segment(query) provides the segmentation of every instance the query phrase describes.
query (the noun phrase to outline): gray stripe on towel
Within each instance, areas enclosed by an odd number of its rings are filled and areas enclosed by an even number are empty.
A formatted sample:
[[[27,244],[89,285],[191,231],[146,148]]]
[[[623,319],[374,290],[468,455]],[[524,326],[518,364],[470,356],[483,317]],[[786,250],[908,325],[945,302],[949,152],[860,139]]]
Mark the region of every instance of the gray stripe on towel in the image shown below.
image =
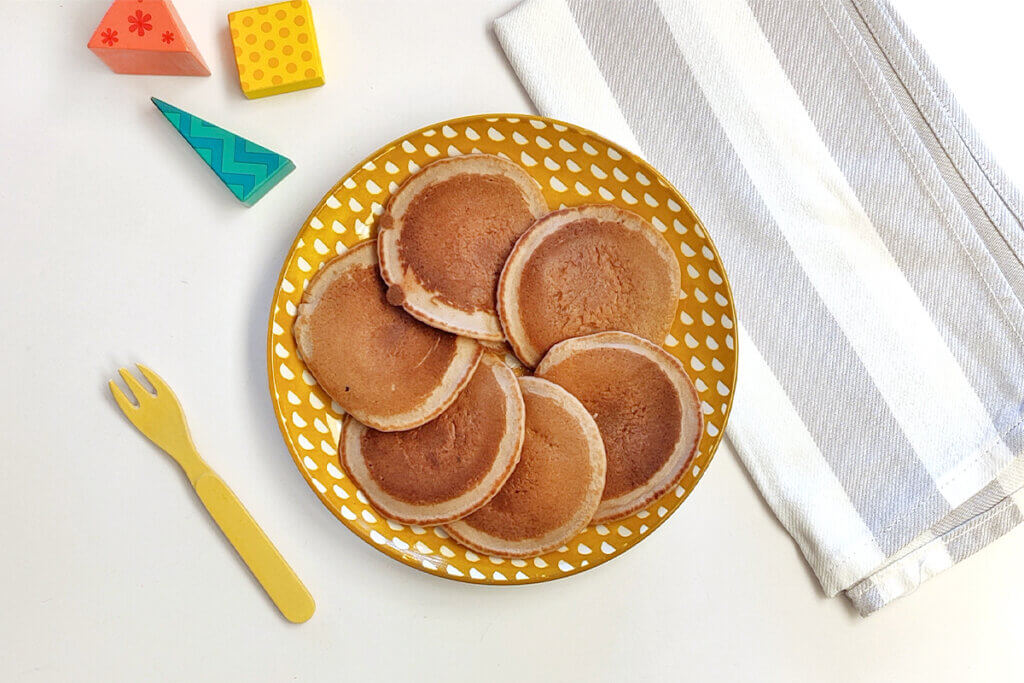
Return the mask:
[[[832,155],[861,202],[870,219],[938,329],[991,418],[998,434],[1005,434],[1021,419],[1022,385],[1008,378],[1024,377],[1024,340],[1020,338],[1021,309],[995,266],[976,230],[982,220],[989,230],[995,230],[982,213],[971,221],[936,170],[925,187],[927,169],[913,167],[904,149],[914,147],[919,155],[927,154],[873,62],[856,64],[844,50],[822,50],[809,54],[801,46],[839,42],[838,30],[821,4],[810,7],[762,0],[751,0],[750,5],[790,81]],[[1008,435],[1012,452],[1021,452],[1021,432]],[[839,1],[828,0],[829,11],[844,11]],[[892,128],[884,123],[878,109],[885,106]],[[929,193],[934,194],[946,210],[940,215]],[[836,100],[843,101],[842,117],[837,119]],[[1002,305],[1005,316],[993,315],[993,308]],[[948,273],[961,273],[953,287]],[[995,299],[1001,281],[1004,296]]]
[[[961,561],[1000,537],[1024,521],[1020,510],[1011,498],[1007,498],[987,512],[982,519],[969,522],[970,526],[968,530],[960,532],[953,530],[946,541],[947,548],[954,563]]]

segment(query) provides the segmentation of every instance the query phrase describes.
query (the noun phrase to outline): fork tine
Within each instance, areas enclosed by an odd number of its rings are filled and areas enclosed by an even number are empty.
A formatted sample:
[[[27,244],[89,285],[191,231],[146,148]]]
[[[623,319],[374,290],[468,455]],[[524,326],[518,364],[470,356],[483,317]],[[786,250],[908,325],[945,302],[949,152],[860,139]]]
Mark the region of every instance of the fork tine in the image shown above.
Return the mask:
[[[144,396],[153,396],[149,391],[145,389],[139,380],[126,368],[120,368],[118,372],[128,387],[134,394],[136,401],[141,404]]]
[[[138,409],[124,393],[120,388],[113,380],[109,380],[108,385],[115,400],[123,412],[130,417],[134,411]]]
[[[156,373],[147,367],[137,362],[136,366],[145,378],[150,382],[157,394],[160,394],[165,392],[173,395],[173,392],[163,379]]]

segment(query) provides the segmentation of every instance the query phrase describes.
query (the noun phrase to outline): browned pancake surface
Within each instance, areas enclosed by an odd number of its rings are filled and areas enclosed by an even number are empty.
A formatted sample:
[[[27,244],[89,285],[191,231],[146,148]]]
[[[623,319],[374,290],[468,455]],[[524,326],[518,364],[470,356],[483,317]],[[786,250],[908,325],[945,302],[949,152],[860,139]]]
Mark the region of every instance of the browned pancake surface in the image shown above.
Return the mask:
[[[511,541],[537,537],[568,522],[586,496],[592,479],[587,440],[576,419],[550,398],[524,392],[526,408],[526,431],[520,461],[506,483],[487,505],[463,520],[472,527],[497,537]]]
[[[593,523],[606,522],[632,514],[662,495],[680,479],[695,456],[703,426],[703,417],[698,393],[679,360],[660,347],[638,336],[619,331],[607,331],[563,341],[553,346],[537,366],[535,376],[556,383],[578,399],[594,419],[600,432],[606,455],[607,471],[601,502],[593,517]]]
[[[361,437],[362,455],[371,476],[385,492],[396,499],[415,505],[426,505],[454,499],[480,483],[493,465],[505,428],[505,415],[501,410],[506,398],[494,375],[482,363],[466,387],[452,405],[437,418],[413,430],[387,433],[367,429]]]
[[[515,242],[535,219],[519,186],[506,176],[463,173],[431,185],[419,193],[405,212],[403,233],[399,249],[404,261],[415,264],[416,274],[423,284],[445,302],[465,310],[494,311],[494,297],[500,271]]]
[[[582,218],[566,225],[544,240],[533,253],[523,269],[518,300],[525,333],[532,344],[542,352],[561,340],[604,330],[620,330],[630,332],[660,344],[663,340],[677,305],[673,283],[665,273],[662,253],[647,240],[623,229],[618,223]]]
[[[332,283],[324,293],[311,320],[312,357],[304,360],[324,390],[347,410],[360,409],[374,413],[397,413],[414,409],[436,388],[455,354],[456,337],[424,325],[386,302],[385,289],[374,265],[352,269]]]
[[[678,437],[681,412],[676,391],[664,373],[649,361],[625,350],[601,347],[571,356],[544,373],[543,377],[564,387],[582,402],[598,424],[606,450],[607,464],[604,498],[614,498],[646,484],[671,456]]]

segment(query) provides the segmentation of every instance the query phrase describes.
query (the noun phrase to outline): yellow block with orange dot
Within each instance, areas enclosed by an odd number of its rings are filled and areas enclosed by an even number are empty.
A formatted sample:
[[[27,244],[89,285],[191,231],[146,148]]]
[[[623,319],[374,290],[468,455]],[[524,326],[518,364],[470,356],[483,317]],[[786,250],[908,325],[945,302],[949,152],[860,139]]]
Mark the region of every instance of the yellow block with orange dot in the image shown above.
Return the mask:
[[[325,81],[310,8],[307,0],[292,0],[229,13],[228,19],[242,91],[249,98],[259,98],[323,85]]]

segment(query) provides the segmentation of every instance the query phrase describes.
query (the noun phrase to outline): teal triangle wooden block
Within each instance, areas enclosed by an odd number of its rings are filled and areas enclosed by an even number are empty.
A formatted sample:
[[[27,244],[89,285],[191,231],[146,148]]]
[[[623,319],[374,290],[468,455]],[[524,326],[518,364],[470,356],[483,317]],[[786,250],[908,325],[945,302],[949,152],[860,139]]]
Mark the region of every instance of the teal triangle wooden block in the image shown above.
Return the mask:
[[[247,206],[251,206],[295,168],[294,164],[287,158],[156,98],[150,98],[155,105],[237,198]]]

